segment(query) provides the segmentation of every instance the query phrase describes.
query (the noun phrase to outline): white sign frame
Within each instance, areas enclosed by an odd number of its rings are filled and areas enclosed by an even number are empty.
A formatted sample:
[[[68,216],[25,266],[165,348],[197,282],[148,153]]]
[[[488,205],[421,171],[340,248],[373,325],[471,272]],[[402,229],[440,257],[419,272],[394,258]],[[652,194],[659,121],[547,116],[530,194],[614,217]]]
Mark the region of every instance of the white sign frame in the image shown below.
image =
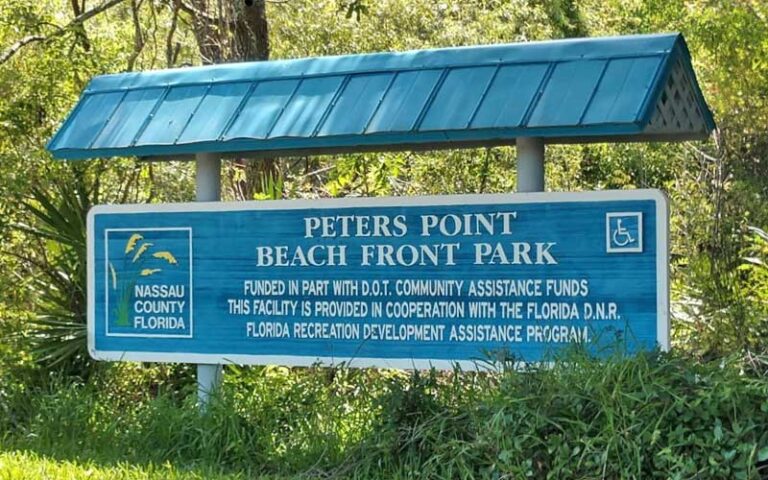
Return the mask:
[[[653,189],[575,192],[541,192],[498,194],[480,194],[398,197],[379,197],[332,199],[309,199],[233,202],[201,202],[152,204],[97,205],[89,211],[87,219],[87,281],[88,289],[87,340],[89,353],[96,360],[115,361],[170,362],[206,364],[267,364],[301,366],[309,366],[317,364],[329,365],[343,363],[358,368],[368,367],[410,369],[425,369],[429,368],[448,369],[458,366],[467,370],[485,369],[483,360],[472,361],[432,360],[400,358],[344,358],[283,355],[233,355],[189,353],[100,351],[95,348],[96,307],[95,302],[95,257],[93,237],[95,215],[106,213],[197,212],[252,210],[282,210],[316,208],[333,208],[337,209],[361,207],[394,206],[462,205],[506,203],[590,202],[652,200],[656,206],[656,244],[659,248],[656,260],[657,284],[657,342],[662,351],[668,351],[670,347],[669,318],[669,209],[667,196],[660,190]]]

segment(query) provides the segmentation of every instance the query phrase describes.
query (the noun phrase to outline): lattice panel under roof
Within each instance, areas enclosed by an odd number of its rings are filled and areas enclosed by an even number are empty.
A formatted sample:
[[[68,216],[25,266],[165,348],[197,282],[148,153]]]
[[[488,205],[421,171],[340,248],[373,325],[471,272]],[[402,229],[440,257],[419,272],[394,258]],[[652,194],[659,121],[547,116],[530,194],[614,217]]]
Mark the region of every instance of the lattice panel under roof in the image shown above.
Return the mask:
[[[694,84],[691,80],[681,59],[677,59],[665,83],[664,88],[655,106],[654,112],[646,132],[675,134],[693,131],[706,131],[705,117],[696,99],[696,93],[693,89]]]
[[[706,139],[715,125],[698,85],[682,35],[667,34],[561,40],[554,41],[220,65],[100,76],[92,79],[75,108],[48,146],[55,158],[72,159],[121,156],[183,158],[197,153],[214,152],[236,155],[303,155],[353,151],[451,148],[513,144],[518,137],[539,137],[550,143],[570,143]]]

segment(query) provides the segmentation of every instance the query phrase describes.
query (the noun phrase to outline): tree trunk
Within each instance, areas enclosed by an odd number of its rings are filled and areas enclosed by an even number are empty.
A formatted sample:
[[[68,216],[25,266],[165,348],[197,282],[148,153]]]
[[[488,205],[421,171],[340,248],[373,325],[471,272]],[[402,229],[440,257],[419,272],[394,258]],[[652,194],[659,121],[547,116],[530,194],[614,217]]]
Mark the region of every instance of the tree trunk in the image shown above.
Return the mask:
[[[248,61],[263,61],[269,58],[269,48],[268,25],[266,14],[266,0],[245,0],[236,3],[238,11],[233,28],[233,55],[237,60]]]
[[[269,46],[268,25],[265,0],[241,0],[236,3],[240,10],[233,28],[233,52],[238,60],[249,61],[268,61],[270,51]],[[244,171],[244,178],[238,185],[242,199],[249,200],[253,198],[256,193],[265,193],[266,186],[274,182],[278,175],[276,158],[266,158],[258,160],[237,159],[235,164]]]
[[[266,0],[193,0],[183,8],[192,15],[194,32],[202,60],[204,64],[213,64],[225,62],[260,61],[268,60],[270,54]],[[235,159],[235,167],[244,172],[243,179],[232,184],[236,195],[242,199],[252,199],[254,194],[262,192],[264,186],[277,178],[277,159],[271,158],[258,160]]]

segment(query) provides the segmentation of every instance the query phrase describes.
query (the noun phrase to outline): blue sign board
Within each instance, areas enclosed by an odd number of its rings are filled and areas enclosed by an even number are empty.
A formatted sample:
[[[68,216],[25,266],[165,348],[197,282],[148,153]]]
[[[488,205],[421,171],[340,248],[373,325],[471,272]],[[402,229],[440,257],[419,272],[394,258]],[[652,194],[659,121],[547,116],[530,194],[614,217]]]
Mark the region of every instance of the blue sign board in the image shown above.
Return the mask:
[[[667,203],[663,193],[653,190],[571,193],[547,193],[257,202],[97,206],[88,217],[88,349],[95,359],[186,362],[302,365],[347,362],[354,366],[448,368],[457,363],[469,369],[490,358],[513,358],[520,361],[544,361],[566,346],[579,342],[597,350],[619,343],[631,351],[668,347],[668,300]]]

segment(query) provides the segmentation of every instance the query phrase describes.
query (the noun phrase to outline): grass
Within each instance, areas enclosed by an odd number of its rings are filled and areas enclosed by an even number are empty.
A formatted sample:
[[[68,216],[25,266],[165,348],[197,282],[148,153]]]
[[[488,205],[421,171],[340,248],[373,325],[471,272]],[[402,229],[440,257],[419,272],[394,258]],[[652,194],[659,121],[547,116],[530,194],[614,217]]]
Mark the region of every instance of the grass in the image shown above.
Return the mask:
[[[768,460],[768,374],[735,358],[702,363],[675,355],[643,355],[624,360],[598,361],[576,356],[550,369],[507,370],[495,374],[381,371],[319,368],[291,369],[279,367],[229,368],[223,388],[206,414],[197,410],[188,368],[116,364],[101,370],[87,382],[56,381],[31,390],[21,382],[0,382],[0,479],[15,472],[34,472],[21,478],[169,478],[258,478],[449,479],[646,478],[757,479],[767,473],[761,465]]]
[[[112,465],[104,465],[89,461],[80,461],[60,460],[25,451],[7,451],[0,453],[0,480],[36,479],[97,480],[234,480],[254,478],[242,473],[232,474],[226,474],[212,467],[188,468],[176,466],[169,463],[157,464],[150,463],[139,465],[122,462]]]

